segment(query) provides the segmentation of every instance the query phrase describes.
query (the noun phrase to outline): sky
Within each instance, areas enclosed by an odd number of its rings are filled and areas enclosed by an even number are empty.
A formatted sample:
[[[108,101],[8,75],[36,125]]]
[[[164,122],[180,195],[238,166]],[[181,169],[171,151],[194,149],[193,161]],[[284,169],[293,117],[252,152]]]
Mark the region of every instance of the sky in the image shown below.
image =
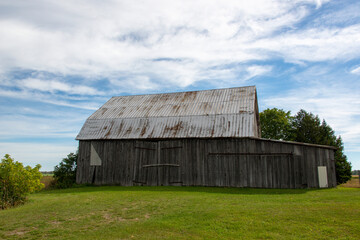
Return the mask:
[[[234,1],[184,0],[103,1],[87,0],[0,0],[0,155],[10,154],[14,159],[30,166],[41,164],[44,171],[50,171],[68,154],[77,150],[78,143],[75,139],[86,119],[112,96],[200,90],[256,85],[260,110],[276,107],[296,114],[301,108],[313,113],[327,122],[343,140],[346,154],[354,169],[360,169],[360,1],[356,0],[280,0],[238,0]]]

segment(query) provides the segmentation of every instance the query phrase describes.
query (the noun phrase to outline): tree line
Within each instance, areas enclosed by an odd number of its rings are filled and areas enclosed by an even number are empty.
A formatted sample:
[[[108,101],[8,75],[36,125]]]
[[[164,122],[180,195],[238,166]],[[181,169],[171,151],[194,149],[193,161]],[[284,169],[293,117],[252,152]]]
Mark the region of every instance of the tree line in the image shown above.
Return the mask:
[[[328,125],[324,119],[321,121],[319,117],[302,109],[293,116],[292,116],[290,111],[285,111],[282,109],[273,108],[271,109],[266,109],[260,113],[260,122],[262,138],[274,139],[307,143],[332,146],[336,147],[335,156],[335,163],[337,183],[340,184],[344,183],[351,179],[351,164],[347,161],[347,157],[344,153],[344,147],[341,136],[336,136],[334,130]]]

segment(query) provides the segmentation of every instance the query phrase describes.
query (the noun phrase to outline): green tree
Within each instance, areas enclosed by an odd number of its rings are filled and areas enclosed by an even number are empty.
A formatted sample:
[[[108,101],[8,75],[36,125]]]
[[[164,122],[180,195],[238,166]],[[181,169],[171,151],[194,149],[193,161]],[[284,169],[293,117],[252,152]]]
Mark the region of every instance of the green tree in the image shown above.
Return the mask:
[[[272,109],[267,109],[260,113],[260,117],[261,133],[263,138],[274,139],[288,140],[292,140],[292,133],[291,129],[292,127],[291,122],[292,124],[292,119],[290,111],[286,112],[285,111],[281,109],[274,108]]]
[[[302,142],[306,143],[321,144],[320,142],[321,137],[319,133],[321,132],[320,121],[319,117],[315,116],[311,113],[307,113],[305,110],[301,109],[294,117],[292,122],[293,130],[293,141]]]
[[[350,180],[352,176],[351,175],[351,164],[347,161],[347,157],[343,152],[344,149],[342,140],[340,136],[336,139],[335,147],[336,146],[337,147],[337,151],[335,153],[335,158],[336,176],[338,184],[341,184],[346,182]]]
[[[293,141],[309,143],[316,144],[333,146],[337,148],[334,158],[336,171],[337,183],[340,184],[344,183],[351,179],[351,164],[347,161],[347,157],[344,153],[344,149],[342,140],[341,136],[337,137],[333,129],[327,124],[325,120],[320,121],[319,117],[305,111],[306,110],[301,109],[294,117],[292,124],[293,124],[294,137]]]
[[[29,166],[24,167],[23,164],[11,158],[7,153],[1,161],[0,166],[0,209],[4,209],[13,206],[24,203],[28,194],[32,193],[41,189],[45,186],[40,182],[42,175],[39,170],[41,167],[39,164],[32,168]]]
[[[77,162],[78,154],[76,153],[71,153],[67,155],[67,158],[65,158],[61,161],[59,165],[55,166],[54,171],[54,184],[53,182],[54,187],[59,188],[67,188],[71,187],[75,184],[76,180],[76,176]]]
[[[262,133],[262,137],[266,138],[286,140],[300,142],[316,144],[333,146],[337,148],[334,158],[335,158],[336,175],[338,184],[344,183],[351,179],[351,165],[347,160],[344,150],[342,139],[336,136],[334,130],[327,124],[325,120],[321,121],[319,117],[302,109],[294,116],[290,116],[290,112],[286,112],[281,109],[274,108],[272,109],[267,109],[260,113],[260,121]]]

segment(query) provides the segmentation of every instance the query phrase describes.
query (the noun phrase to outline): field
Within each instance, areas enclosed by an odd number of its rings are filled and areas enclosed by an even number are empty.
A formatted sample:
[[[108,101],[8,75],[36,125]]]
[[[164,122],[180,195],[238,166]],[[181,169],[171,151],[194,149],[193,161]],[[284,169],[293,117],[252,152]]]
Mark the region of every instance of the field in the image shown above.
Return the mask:
[[[0,239],[240,239],[359,239],[360,233],[360,188],[348,188],[340,187],[336,189],[310,190],[248,189],[197,187],[123,187],[110,186],[106,187],[82,187],[63,190],[47,190],[31,195],[28,203],[22,206],[0,212]]]
[[[349,187],[356,188],[360,188],[359,175],[352,175],[352,179],[351,180],[344,184],[341,185],[344,187]]]
[[[45,189],[49,188],[50,185],[53,180],[53,176],[51,175],[44,175],[43,173],[43,176],[41,180],[41,183],[43,183],[45,188]]]

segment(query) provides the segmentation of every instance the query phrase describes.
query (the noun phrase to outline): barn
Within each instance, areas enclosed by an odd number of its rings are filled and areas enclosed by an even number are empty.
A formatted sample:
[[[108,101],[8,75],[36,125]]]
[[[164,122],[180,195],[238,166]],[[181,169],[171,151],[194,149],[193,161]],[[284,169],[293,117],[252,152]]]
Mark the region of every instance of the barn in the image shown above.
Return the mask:
[[[87,119],[76,139],[79,140],[79,150],[76,181],[80,184],[89,183],[100,185],[110,185],[133,186],[139,185],[160,186],[209,186],[232,187],[283,188],[315,188],[336,186],[334,154],[335,147],[265,139],[261,137],[256,86],[199,91],[113,97]]]

